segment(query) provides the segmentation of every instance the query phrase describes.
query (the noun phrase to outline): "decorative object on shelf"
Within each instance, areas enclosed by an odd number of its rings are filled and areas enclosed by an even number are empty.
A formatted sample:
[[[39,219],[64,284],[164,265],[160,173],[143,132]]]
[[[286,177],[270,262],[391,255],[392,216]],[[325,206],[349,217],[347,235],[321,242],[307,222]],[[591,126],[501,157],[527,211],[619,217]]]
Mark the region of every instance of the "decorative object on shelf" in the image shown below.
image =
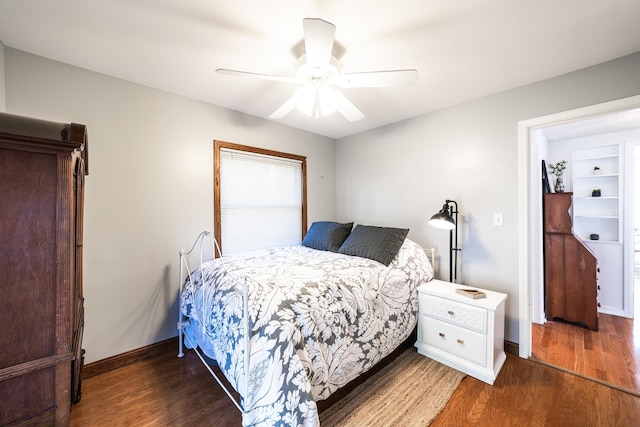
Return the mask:
[[[457,226],[458,206],[456,201],[450,200],[446,200],[441,210],[430,218],[429,224],[437,228],[443,229],[447,229],[450,231],[449,242],[449,262],[450,282],[455,282],[457,279],[457,253],[462,250],[458,247]],[[455,240],[454,237],[454,230],[455,232]]]
[[[595,234],[591,234],[590,236],[590,240],[599,240],[599,235],[594,233]]]
[[[565,171],[567,160],[562,160],[554,164],[549,164],[549,169],[552,174],[556,176],[556,182],[554,188],[555,192],[559,193],[564,192],[565,188],[563,177],[564,169]]]
[[[592,197],[601,197],[601,189],[594,189],[592,192]]]
[[[597,166],[594,166],[593,170],[593,174],[596,175],[601,175],[602,173],[601,169]]]
[[[542,189],[543,193],[549,193],[551,192],[550,187],[545,160],[542,160]]]
[[[458,288],[457,290],[456,288],[456,293],[472,299],[477,299],[486,298],[486,293],[483,292],[479,290],[475,289]]]

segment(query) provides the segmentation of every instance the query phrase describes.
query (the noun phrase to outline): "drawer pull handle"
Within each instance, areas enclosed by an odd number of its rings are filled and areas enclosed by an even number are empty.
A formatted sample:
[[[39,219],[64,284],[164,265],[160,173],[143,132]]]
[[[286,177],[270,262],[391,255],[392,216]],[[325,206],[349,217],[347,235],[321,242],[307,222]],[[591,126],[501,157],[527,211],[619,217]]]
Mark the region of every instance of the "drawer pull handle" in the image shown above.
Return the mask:
[[[440,332],[439,331],[439,336],[443,338],[445,337],[445,334]]]
[[[454,311],[450,310],[448,310],[448,314],[453,316],[455,314]]]
[[[457,342],[460,344],[464,344],[464,341],[461,339],[457,339]]]

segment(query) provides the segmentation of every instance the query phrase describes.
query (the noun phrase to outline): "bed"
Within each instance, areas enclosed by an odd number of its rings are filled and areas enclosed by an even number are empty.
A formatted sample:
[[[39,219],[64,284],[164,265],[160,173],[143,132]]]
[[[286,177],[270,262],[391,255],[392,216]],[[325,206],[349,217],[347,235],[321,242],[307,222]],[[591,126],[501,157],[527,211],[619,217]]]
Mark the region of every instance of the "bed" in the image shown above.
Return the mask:
[[[183,336],[186,347],[194,349],[205,364],[214,359],[227,381],[240,396],[238,401],[231,392],[227,392],[241,412],[244,426],[288,425],[319,426],[317,403],[370,369],[408,338],[415,327],[417,316],[417,286],[432,278],[432,267],[422,247],[405,237],[408,230],[357,225],[351,232],[351,223],[318,222],[313,224],[301,245],[239,255],[221,257],[201,263],[180,280],[180,310],[178,323],[181,355]],[[196,242],[189,252],[181,252],[181,265],[186,265],[184,257],[196,247]],[[215,246],[211,233],[205,232],[198,239],[209,238]],[[225,383],[216,378],[225,389]]]

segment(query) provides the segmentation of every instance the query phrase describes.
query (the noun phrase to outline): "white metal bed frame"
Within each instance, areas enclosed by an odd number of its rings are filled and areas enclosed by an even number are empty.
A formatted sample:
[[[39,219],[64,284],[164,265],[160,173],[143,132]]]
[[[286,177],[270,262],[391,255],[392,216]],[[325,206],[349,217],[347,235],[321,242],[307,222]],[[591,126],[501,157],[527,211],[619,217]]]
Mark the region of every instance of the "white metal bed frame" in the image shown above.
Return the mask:
[[[432,247],[427,249],[423,248],[424,251],[431,264],[432,269],[435,276],[435,253],[436,249],[434,244]]]
[[[186,276],[191,280],[191,270],[188,263],[188,257],[198,246],[200,266],[203,264],[203,242],[208,238],[211,245],[213,258],[216,259],[216,253],[222,258],[222,254],[217,241],[210,231],[206,230],[200,233],[189,250],[179,250],[180,264],[180,277],[178,301],[180,301]],[[185,333],[184,335],[184,328],[189,324],[185,320],[181,310],[180,303],[178,303],[178,318],[177,327],[179,334],[179,348],[178,357],[183,357],[184,353],[183,349],[185,337],[198,357],[209,372],[215,379],[235,405],[240,412],[244,415],[245,411],[241,401],[238,401],[222,380],[218,376],[207,362],[198,347],[197,343],[193,343]],[[250,365],[249,361],[250,357],[250,320],[248,315],[245,315],[243,328],[245,341],[244,364],[244,377],[242,381],[242,389],[245,391],[244,396],[249,396],[249,369]],[[246,278],[241,287],[243,296],[243,312],[248,314],[248,284]],[[424,251],[431,263],[433,269],[435,269],[435,245]],[[200,273],[203,274],[202,268]]]
[[[217,241],[210,231],[206,230],[200,233],[189,250],[179,250],[180,262],[180,279],[178,301],[180,301],[186,276],[191,280],[191,270],[188,263],[188,257],[198,246],[200,266],[203,264],[203,257],[204,241],[208,238],[211,245],[212,253],[214,260],[216,257],[216,252],[222,260],[222,255]],[[185,321],[179,302],[178,307],[178,320],[177,327],[179,334],[179,350],[178,357],[184,357],[183,343],[185,337],[210,374],[212,375],[241,413],[245,412],[241,401],[235,398],[231,392],[206,361],[197,344],[192,342],[186,334],[184,334],[184,329],[189,323]],[[244,396],[249,396],[249,384],[250,334],[250,320],[248,315],[244,315],[244,357],[244,377],[241,386],[244,391]],[[243,296],[243,313],[248,313],[248,288],[246,279],[244,283],[241,287]],[[203,274],[202,268],[200,273]]]

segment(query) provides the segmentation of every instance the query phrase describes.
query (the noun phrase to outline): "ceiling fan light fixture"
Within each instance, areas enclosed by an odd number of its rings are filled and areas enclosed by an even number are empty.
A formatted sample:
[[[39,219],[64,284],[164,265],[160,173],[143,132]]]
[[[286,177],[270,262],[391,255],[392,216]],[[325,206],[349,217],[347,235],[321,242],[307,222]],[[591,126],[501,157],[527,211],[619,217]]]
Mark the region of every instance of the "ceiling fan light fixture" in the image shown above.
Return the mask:
[[[320,118],[331,114],[335,112],[337,108],[337,99],[336,90],[326,86],[308,85],[297,90],[295,95],[296,101],[296,108],[303,113],[314,118]]]
[[[313,65],[307,61],[307,55],[303,55],[297,60],[296,77],[301,83],[311,84],[309,83],[318,84],[331,84],[333,81],[339,74],[338,62],[336,58],[332,56],[329,63],[320,65]]]

